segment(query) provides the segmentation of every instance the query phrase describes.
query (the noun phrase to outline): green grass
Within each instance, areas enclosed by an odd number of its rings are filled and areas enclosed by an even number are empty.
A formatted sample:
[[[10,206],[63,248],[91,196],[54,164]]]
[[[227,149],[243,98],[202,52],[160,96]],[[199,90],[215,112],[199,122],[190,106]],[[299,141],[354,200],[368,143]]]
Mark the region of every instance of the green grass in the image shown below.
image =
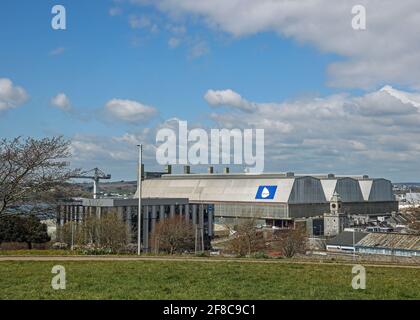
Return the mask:
[[[30,249],[24,250],[20,249],[18,250],[0,250],[0,256],[25,256],[29,255],[40,256],[53,256],[74,255],[78,252],[69,250],[46,249],[34,249],[28,250]]]
[[[288,263],[258,263],[183,261],[103,261],[99,262],[87,261],[36,262],[30,261],[8,262],[0,262],[0,299],[420,299],[420,269],[373,267],[367,267],[367,288],[363,290],[354,290],[351,286],[352,275],[351,266],[339,265],[308,265]],[[57,264],[65,265],[67,276],[67,290],[52,290],[51,285],[51,268]]]

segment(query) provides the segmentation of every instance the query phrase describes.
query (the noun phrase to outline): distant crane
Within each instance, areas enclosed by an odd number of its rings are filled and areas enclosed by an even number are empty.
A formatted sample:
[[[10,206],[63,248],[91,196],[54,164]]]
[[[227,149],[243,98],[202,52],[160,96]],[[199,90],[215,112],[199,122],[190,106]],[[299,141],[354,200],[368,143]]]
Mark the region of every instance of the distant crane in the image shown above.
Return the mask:
[[[93,181],[93,198],[96,199],[98,194],[98,189],[99,181],[102,180],[107,180],[111,179],[111,175],[110,174],[106,174],[98,168],[94,168],[94,169],[87,171],[81,172],[81,173],[77,175],[71,176],[71,178],[84,179],[92,179]]]

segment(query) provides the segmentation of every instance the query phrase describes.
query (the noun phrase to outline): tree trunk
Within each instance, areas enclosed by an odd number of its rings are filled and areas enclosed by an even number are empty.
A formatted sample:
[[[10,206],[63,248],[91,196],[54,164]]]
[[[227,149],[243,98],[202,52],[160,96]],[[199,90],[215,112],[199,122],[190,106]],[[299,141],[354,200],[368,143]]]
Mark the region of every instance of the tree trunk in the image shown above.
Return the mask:
[[[32,248],[32,243],[31,242],[27,242],[28,248],[30,251]]]

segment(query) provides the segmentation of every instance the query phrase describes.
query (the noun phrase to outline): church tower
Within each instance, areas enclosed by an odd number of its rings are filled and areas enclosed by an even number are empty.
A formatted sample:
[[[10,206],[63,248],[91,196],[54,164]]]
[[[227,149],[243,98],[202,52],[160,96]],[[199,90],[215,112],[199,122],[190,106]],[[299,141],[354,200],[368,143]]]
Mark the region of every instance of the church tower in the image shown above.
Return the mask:
[[[330,212],[324,214],[324,235],[328,237],[334,236],[342,232],[348,223],[347,219],[345,215],[342,211],[342,201],[340,196],[336,190],[330,200]]]
[[[342,205],[341,197],[340,196],[337,192],[338,191],[334,191],[334,193],[330,201],[330,213],[332,214],[336,214],[341,213]]]

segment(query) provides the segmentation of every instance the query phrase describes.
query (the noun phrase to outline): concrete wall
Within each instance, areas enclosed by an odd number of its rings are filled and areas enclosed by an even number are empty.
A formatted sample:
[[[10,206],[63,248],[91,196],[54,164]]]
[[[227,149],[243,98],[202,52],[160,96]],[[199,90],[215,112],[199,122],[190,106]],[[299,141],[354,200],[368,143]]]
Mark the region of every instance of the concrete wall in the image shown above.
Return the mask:
[[[286,204],[271,204],[235,203],[216,203],[214,206],[214,213],[216,217],[239,217],[246,218],[269,219],[277,219],[288,218],[288,208]]]
[[[291,218],[300,218],[317,216],[321,215],[326,212],[329,212],[329,203],[309,203],[307,204],[290,204],[288,210],[290,219]]]
[[[398,210],[398,202],[396,201],[372,202],[368,202],[364,202],[346,203],[342,203],[342,210],[344,213],[357,214],[361,214],[372,215],[382,213],[389,213],[394,211],[397,212]]]

